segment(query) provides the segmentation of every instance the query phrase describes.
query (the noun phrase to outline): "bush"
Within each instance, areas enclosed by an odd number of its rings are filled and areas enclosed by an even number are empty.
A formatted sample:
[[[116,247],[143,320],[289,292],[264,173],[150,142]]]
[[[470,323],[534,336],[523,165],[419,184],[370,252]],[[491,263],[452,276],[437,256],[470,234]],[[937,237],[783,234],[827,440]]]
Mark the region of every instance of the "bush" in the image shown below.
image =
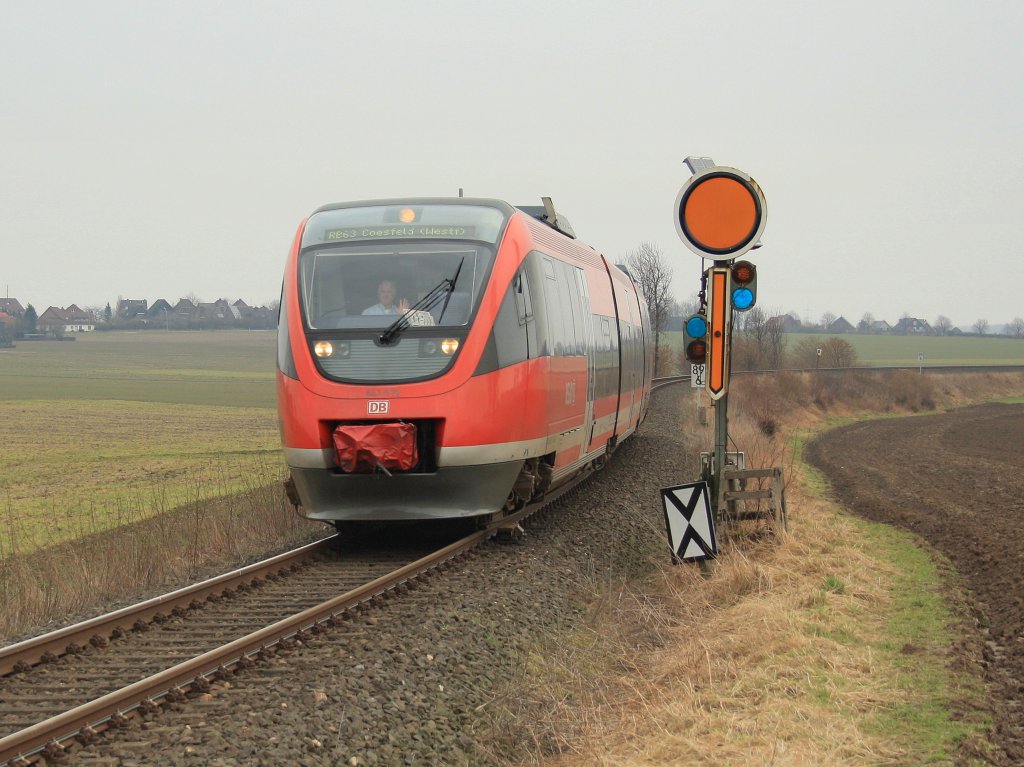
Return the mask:
[[[831,337],[825,340],[815,336],[802,339],[794,348],[791,356],[792,366],[806,369],[829,368],[843,368],[855,366],[857,362],[857,353],[853,345],[844,339],[836,337]],[[822,350],[819,357],[818,349]]]
[[[899,407],[908,409],[914,412],[935,410],[935,388],[932,377],[906,370],[896,370],[890,375],[887,387],[893,402]]]

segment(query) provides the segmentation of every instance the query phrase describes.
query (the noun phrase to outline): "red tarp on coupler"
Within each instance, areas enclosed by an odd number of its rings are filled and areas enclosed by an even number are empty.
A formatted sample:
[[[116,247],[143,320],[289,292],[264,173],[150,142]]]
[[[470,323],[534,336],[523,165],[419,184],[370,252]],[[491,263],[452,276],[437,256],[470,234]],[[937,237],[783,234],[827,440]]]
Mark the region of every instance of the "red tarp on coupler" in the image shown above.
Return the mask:
[[[418,463],[418,454],[416,446],[416,426],[410,423],[392,422],[386,423],[337,426],[333,434],[336,456],[341,469],[348,473],[370,473],[376,471],[379,465],[388,470],[408,471]]]

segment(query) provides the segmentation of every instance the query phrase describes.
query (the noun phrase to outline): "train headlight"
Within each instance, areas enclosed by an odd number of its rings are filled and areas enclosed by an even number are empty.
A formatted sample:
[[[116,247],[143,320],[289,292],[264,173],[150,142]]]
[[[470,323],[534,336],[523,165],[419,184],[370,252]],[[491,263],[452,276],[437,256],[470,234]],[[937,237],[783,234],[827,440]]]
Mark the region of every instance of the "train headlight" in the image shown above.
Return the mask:
[[[459,340],[454,338],[447,338],[441,341],[441,351],[446,355],[451,355],[455,353],[459,346]]]
[[[314,352],[318,358],[325,358],[333,356],[334,352],[333,345],[328,341],[318,341],[314,347]]]

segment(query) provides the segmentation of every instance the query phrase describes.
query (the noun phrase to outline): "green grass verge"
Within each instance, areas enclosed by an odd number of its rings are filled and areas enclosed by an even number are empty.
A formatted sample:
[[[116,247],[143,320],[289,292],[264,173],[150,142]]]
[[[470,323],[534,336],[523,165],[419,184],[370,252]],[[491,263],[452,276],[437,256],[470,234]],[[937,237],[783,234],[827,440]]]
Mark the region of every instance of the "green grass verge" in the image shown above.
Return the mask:
[[[960,742],[969,737],[984,750],[992,721],[980,714],[965,719],[954,711],[955,706],[977,711],[984,707],[971,705],[971,701],[982,701],[986,693],[982,681],[951,667],[950,654],[960,632],[948,599],[962,599],[962,593],[948,582],[952,567],[940,553],[922,548],[911,533],[889,525],[867,522],[839,508],[835,511],[861,531],[852,545],[880,563],[879,577],[887,580],[888,604],[877,614],[859,620],[837,620],[828,603],[833,594],[842,595],[846,587],[836,576],[825,576],[815,604],[809,605],[812,619],[805,630],[814,636],[824,636],[851,651],[869,647],[879,669],[889,669],[893,683],[900,692],[901,703],[861,718],[858,726],[893,743],[902,743],[920,764],[952,764]],[[829,427],[813,433],[803,432],[793,437],[794,457],[801,466],[807,489],[818,496],[828,496],[831,487],[823,474],[803,461],[803,450],[809,440]],[[832,690],[842,690],[843,679],[825,669],[811,669],[808,684],[822,705],[833,705]],[[880,619],[882,631],[873,630],[872,624]]]
[[[921,756],[923,764],[951,763],[959,743],[966,737],[983,738],[992,721],[978,716],[973,721],[959,720],[953,716],[955,699],[982,699],[985,693],[982,682],[949,668],[949,652],[957,634],[956,622],[947,602],[949,589],[937,563],[942,555],[919,548],[910,534],[893,527],[853,520],[863,533],[865,543],[875,556],[896,566],[896,573],[890,588],[891,605],[886,609],[884,634],[873,643],[881,660],[896,671],[894,682],[906,695],[905,702],[893,709],[873,714],[865,724],[866,729],[893,741],[906,742]]]

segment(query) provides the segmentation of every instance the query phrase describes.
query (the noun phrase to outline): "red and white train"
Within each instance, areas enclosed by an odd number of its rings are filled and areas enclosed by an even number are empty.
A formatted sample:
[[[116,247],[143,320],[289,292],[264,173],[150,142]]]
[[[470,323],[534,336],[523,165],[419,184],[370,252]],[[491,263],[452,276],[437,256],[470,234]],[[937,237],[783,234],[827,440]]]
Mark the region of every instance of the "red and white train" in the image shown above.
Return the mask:
[[[393,520],[491,515],[519,507],[605,458],[638,427],[648,407],[653,361],[650,324],[645,304],[630,276],[589,246],[577,242],[571,228],[545,197],[544,206],[519,208],[492,199],[434,198],[352,202],[321,207],[299,226],[287,265],[280,308],[277,373],[280,425],[292,497],[310,518],[332,521]]]

